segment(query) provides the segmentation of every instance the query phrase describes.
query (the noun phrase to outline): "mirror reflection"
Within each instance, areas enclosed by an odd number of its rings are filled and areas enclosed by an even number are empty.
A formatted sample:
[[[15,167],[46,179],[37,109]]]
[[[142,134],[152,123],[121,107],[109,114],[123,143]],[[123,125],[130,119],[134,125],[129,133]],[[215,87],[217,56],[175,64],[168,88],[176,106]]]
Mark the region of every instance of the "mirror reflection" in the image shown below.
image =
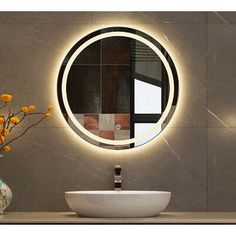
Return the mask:
[[[110,140],[125,140],[134,138],[152,127],[160,118],[167,104],[169,93],[169,84],[167,72],[163,63],[157,54],[148,46],[142,42],[132,38],[119,36],[115,36],[97,40],[85,48],[74,60],[69,70],[66,87],[67,97],[70,108],[74,116],[83,127],[91,133],[99,137]],[[140,141],[124,145],[110,145],[92,140],[76,128],[67,113],[60,99],[61,95],[61,90],[59,85],[58,87],[59,99],[63,114],[66,120],[73,129],[77,133],[86,140],[100,147],[112,149],[125,149],[138,146],[147,142],[160,133],[165,127],[173,113],[177,101],[178,85],[177,74],[173,63],[168,54],[160,44],[155,41],[155,46],[158,47],[167,59],[171,67],[175,82],[175,95],[172,108],[171,113],[158,129],[147,137]],[[63,63],[59,77],[59,82],[64,71],[71,54],[68,54]],[[153,40],[150,36],[144,35],[146,39]]]

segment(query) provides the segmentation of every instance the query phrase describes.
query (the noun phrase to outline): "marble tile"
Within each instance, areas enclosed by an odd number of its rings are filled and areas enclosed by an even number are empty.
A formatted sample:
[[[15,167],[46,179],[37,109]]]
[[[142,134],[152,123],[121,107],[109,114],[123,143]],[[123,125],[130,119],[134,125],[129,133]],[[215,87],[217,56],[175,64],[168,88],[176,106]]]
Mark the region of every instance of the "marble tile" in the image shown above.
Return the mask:
[[[100,112],[100,74],[100,65],[73,65],[70,69],[68,76],[67,89],[67,97],[70,108],[73,113],[80,113],[91,114]],[[62,97],[62,92],[61,95]]]
[[[114,130],[115,118],[115,114],[99,114],[99,130]]]
[[[225,12],[219,11],[221,12],[208,12],[208,24],[235,24],[236,22],[236,17],[235,12]]]
[[[235,157],[236,149],[236,128],[209,128],[208,131],[208,211],[236,211],[236,200],[235,202],[236,194],[236,187],[235,183],[236,179],[236,161]]]
[[[114,140],[114,130],[100,130],[99,132],[99,136],[106,139]],[[103,143],[102,147],[104,145]]]
[[[150,22],[157,23],[172,24],[170,23],[187,24],[195,24],[195,23],[199,24],[203,24],[207,23],[207,13],[205,12],[141,12],[140,14],[144,16],[150,20]]]
[[[88,130],[98,130],[99,128],[99,114],[85,114],[84,117],[84,128]]]
[[[130,41],[132,41],[128,38],[122,37],[114,38],[116,37],[112,38],[107,38],[103,39],[101,44],[102,56],[102,64],[111,64],[115,65],[124,64],[129,65],[131,60],[130,55],[131,57],[130,46]]]
[[[114,139],[117,140],[121,140],[130,139],[130,130],[115,130],[114,133]]]
[[[236,61],[236,50],[235,46],[236,34],[236,26],[223,24],[224,25],[209,25],[208,28],[208,84],[208,96],[207,107],[208,123],[208,127],[220,127],[224,128],[229,127],[236,127],[236,112],[235,108],[236,104],[236,98],[235,94],[236,82],[235,78],[236,74],[235,59]]]
[[[130,114],[115,114],[115,130],[129,130],[130,128]]]
[[[17,24],[27,23],[56,24],[66,24],[70,23],[77,24],[82,24],[111,23],[114,19],[118,19],[122,23],[144,23],[148,24],[155,23],[188,23],[192,24],[197,23],[207,23],[207,12],[68,12],[13,12],[15,13],[7,12],[1,12],[0,17],[0,23]]]
[[[158,25],[158,32],[157,37],[161,37],[174,60],[179,78],[179,90],[180,92],[176,110],[174,116],[176,116],[175,122],[170,122],[169,127],[206,127],[207,123],[207,114],[206,110],[207,94],[207,26],[204,24],[168,24],[164,25]]]
[[[27,24],[31,23],[50,24],[92,24],[111,23],[114,19],[118,19],[122,22],[127,23],[134,22],[132,23],[143,22],[151,22],[140,14],[136,12],[69,12],[71,13],[65,12],[27,12],[29,13],[18,12],[13,15],[10,13],[0,13],[0,23],[17,24]]]
[[[167,211],[178,209],[181,211],[207,211],[207,170],[206,166],[207,160],[207,136],[206,129],[198,128],[167,128],[168,130],[163,136],[153,141],[153,148],[150,148],[148,152],[141,157],[141,153],[139,159],[125,158],[124,161],[122,170],[123,182],[123,186],[125,189],[170,191],[172,192],[172,196],[170,204],[167,209]],[[152,145],[148,142],[147,146]]]

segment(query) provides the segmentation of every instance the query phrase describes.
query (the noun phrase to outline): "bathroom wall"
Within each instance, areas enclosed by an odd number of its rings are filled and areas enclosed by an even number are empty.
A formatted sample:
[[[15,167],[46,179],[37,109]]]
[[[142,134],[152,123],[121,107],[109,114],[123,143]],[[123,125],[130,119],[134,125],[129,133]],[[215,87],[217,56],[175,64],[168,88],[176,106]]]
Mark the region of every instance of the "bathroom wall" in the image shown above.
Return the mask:
[[[172,192],[172,199],[166,211],[236,211],[236,108],[236,98],[235,94],[236,82],[236,13],[178,12],[147,12],[105,13],[101,12],[67,13],[34,12],[22,13],[0,12],[0,93],[7,92],[14,95],[13,105],[16,110],[23,104],[35,103],[38,109],[43,109],[49,103],[55,106],[52,119],[31,130],[28,134],[13,145],[13,150],[0,159],[0,176],[8,183],[14,194],[14,199],[8,211],[70,211],[64,199],[64,192],[70,190],[105,190],[113,188],[113,164],[122,164],[123,189],[136,190],[168,190]],[[56,94],[56,82],[60,66],[66,53],[79,38],[94,30],[111,25],[120,25],[137,28],[155,37],[169,51],[176,65],[180,81],[180,97],[175,116],[160,137],[141,147],[127,151],[100,150],[76,136],[67,125],[59,109]],[[17,133],[23,130],[24,126],[17,128]]]

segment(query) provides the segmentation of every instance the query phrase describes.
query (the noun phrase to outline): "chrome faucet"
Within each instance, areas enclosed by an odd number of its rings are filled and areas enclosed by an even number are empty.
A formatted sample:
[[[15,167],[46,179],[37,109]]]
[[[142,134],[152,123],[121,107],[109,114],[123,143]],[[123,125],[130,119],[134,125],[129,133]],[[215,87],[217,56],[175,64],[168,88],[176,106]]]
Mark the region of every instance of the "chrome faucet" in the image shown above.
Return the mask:
[[[115,174],[114,175],[114,190],[117,191],[121,191],[122,178],[121,173],[121,165],[115,165],[114,170]]]

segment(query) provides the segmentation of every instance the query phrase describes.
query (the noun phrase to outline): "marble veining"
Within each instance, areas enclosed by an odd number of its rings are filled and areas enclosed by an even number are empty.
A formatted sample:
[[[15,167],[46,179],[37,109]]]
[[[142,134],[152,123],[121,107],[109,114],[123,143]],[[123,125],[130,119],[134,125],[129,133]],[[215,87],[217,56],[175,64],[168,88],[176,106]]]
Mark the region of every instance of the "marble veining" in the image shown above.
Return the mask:
[[[169,149],[174,155],[178,160],[181,164],[182,163],[181,158],[174,150],[169,144],[167,140],[163,137],[161,137],[165,143],[168,147]]]
[[[220,18],[224,23],[229,24],[229,22],[218,12],[214,12],[214,14]]]
[[[216,61],[216,53],[214,49],[213,54],[213,60],[215,64]]]
[[[163,32],[162,34],[167,41],[169,45],[170,45],[172,49],[176,54],[177,55],[180,57],[182,55],[177,51],[176,47],[174,47],[168,38]]]
[[[26,29],[35,33],[40,33],[41,31],[36,29],[35,27],[25,27]]]
[[[216,120],[220,122],[224,127],[229,128],[229,125],[228,125],[218,116],[208,108],[207,107],[207,112],[211,114],[215,119],[216,117]]]
[[[216,169],[217,163],[215,155],[215,154],[214,152],[213,163],[213,175],[214,187],[215,189],[217,185],[216,178]]]
[[[32,37],[27,37],[27,39],[32,40],[34,40],[38,42],[43,43],[45,41],[43,40]]]
[[[201,186],[199,187],[203,188],[204,191],[206,191],[204,187],[201,184],[196,181],[195,180],[191,173],[191,172],[186,166],[181,159],[181,158],[172,147],[164,137],[161,137],[165,143],[168,147],[169,149],[172,153],[177,159],[179,163],[180,163],[183,168],[188,174],[196,185]]]

